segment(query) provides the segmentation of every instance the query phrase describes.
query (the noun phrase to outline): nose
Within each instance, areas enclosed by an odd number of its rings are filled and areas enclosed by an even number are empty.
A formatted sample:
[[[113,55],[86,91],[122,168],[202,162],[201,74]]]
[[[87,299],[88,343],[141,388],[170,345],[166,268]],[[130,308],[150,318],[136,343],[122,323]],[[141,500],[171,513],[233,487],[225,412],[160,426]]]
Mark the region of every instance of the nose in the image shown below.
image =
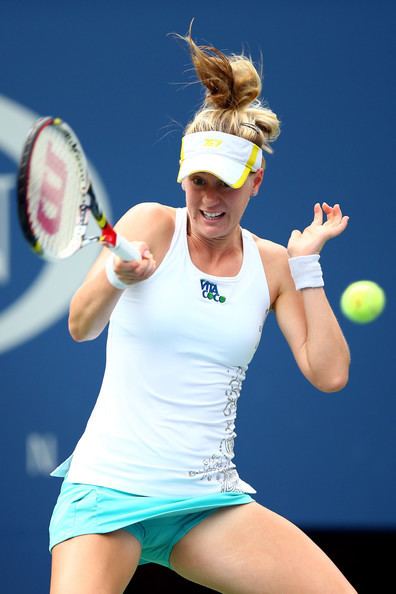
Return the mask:
[[[208,205],[212,206],[220,203],[221,199],[220,193],[217,187],[207,185],[203,193],[203,202]]]

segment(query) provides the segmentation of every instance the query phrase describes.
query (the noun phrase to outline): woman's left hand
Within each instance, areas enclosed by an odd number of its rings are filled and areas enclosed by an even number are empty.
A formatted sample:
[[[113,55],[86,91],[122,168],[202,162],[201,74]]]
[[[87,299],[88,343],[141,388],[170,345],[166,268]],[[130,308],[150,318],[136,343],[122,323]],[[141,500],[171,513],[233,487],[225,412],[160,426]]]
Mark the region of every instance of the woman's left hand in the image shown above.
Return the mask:
[[[297,230],[293,230],[287,246],[289,257],[294,257],[315,254],[319,254],[324,245],[328,240],[341,234],[347,226],[349,218],[348,216],[343,216],[339,204],[336,204],[332,207],[325,202],[321,205],[317,202],[314,207],[314,217],[312,223],[302,231]],[[323,212],[328,219],[323,223]]]

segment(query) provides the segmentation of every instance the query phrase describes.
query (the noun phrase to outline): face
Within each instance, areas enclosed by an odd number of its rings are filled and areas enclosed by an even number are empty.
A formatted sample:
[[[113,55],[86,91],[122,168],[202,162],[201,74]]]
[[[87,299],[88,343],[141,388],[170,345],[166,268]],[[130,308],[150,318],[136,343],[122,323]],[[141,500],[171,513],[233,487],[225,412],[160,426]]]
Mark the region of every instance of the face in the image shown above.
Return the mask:
[[[263,179],[263,170],[259,169],[256,173],[249,175],[244,185],[238,189],[233,189],[211,173],[194,173],[183,180],[182,186],[186,194],[186,202],[190,219],[192,233],[207,239],[215,239],[226,238],[239,231],[240,221],[252,195],[256,195]]]

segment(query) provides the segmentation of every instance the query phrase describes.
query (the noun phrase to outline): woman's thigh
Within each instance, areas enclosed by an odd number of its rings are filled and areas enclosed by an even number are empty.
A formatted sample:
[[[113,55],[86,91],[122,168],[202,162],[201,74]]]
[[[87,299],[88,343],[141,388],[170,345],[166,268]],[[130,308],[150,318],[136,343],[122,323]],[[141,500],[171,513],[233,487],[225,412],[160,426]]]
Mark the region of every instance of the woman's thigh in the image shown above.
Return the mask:
[[[52,551],[51,594],[122,594],[126,588],[137,567],[140,557],[141,547],[139,541],[131,534],[123,530],[119,530],[106,534],[93,534],[78,536],[67,540],[55,546]]]
[[[284,518],[256,503],[247,504],[219,510],[196,526],[174,546],[171,557],[171,563],[176,572],[184,577],[225,594],[357,594],[355,590],[325,553],[301,530]]]

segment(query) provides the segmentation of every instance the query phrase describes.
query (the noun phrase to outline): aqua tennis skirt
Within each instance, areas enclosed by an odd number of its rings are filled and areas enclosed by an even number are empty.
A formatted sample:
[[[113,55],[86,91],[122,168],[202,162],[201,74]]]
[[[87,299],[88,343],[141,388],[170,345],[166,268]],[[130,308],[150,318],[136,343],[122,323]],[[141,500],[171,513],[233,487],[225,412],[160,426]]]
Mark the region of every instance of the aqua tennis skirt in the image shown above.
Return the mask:
[[[241,493],[221,493],[190,498],[150,497],[131,494],[105,487],[69,482],[65,479],[52,515],[50,526],[50,552],[55,545],[70,538],[87,534],[102,534],[121,529],[127,530],[139,540],[142,548],[140,564],[152,562],[171,567],[169,559],[174,545],[196,525],[218,509],[229,506],[245,504],[254,501],[249,494]]]

